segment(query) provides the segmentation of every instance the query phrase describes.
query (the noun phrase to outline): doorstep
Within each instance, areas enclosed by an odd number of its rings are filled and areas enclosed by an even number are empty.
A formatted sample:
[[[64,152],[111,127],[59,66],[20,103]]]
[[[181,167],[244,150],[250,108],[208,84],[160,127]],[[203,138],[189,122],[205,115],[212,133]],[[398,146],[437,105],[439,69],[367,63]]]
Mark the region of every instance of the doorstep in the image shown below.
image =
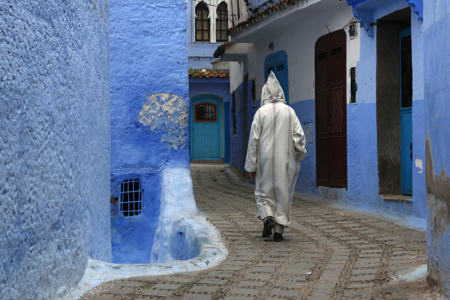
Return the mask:
[[[392,201],[407,202],[411,202],[412,198],[412,196],[406,195],[394,195],[387,194],[383,195],[379,195],[384,199],[382,200],[388,201]]]

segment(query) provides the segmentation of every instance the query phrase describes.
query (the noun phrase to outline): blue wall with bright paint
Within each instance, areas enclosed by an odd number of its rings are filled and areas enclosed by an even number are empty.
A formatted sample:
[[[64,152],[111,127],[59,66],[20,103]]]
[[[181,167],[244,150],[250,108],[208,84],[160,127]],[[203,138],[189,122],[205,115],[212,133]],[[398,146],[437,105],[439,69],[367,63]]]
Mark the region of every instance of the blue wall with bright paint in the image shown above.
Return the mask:
[[[150,210],[134,220],[133,234],[136,239],[128,243],[138,243],[145,231],[149,241],[153,241],[154,229],[149,227],[148,221],[157,222],[160,199],[160,176],[156,175],[168,167],[176,167],[189,168],[189,133],[187,121],[189,106],[187,101],[189,94],[186,40],[186,1],[179,0],[162,2],[153,0],[124,1],[110,0],[109,4],[111,103],[111,178],[139,177],[144,183],[143,187],[145,191],[143,200],[144,206]],[[113,249],[115,258],[127,256],[130,244],[122,242],[119,246],[117,242],[129,239],[121,229],[128,221],[122,216],[112,215],[112,227],[114,231]],[[120,183],[119,179],[111,183],[112,195]],[[134,261],[138,258],[129,257]],[[113,204],[110,209],[114,211]]]
[[[223,109],[224,123],[224,163],[230,163],[230,132],[231,132],[229,128],[230,124],[229,113],[231,97],[230,90],[230,83],[229,79],[213,79],[211,78],[207,79],[193,78],[189,78],[189,95],[190,99],[200,94],[210,94],[218,96],[223,99],[224,103]]]
[[[450,222],[450,180],[449,176],[450,168],[450,103],[448,98],[450,94],[450,51],[448,45],[450,38],[450,1],[425,1],[424,6],[424,33],[426,42],[424,47],[425,69],[425,132],[427,137],[426,164],[427,198],[429,214],[427,236],[428,270],[431,278],[443,284],[448,296],[450,296],[450,232],[449,228]]]
[[[0,193],[0,299],[52,299],[62,296],[67,290],[76,286],[85,272],[88,256],[105,261],[111,261],[109,202],[110,117],[109,110],[108,30],[108,9],[106,1],[23,1],[1,1],[0,38]]]
[[[425,163],[423,97],[423,48],[422,23],[415,14],[411,12],[412,47],[414,80],[413,89],[413,197],[410,203],[406,202],[399,202],[385,201],[379,197],[378,178],[376,103],[376,76],[377,62],[376,27],[374,27],[374,38],[361,32],[360,43],[360,60],[357,65],[357,81],[358,85],[357,98],[357,104],[347,105],[348,169],[348,189],[347,193],[340,192],[339,198],[348,204],[374,211],[384,211],[392,214],[405,216],[413,222],[423,224],[427,214],[425,191],[424,161]],[[373,5],[370,12],[376,20],[397,10],[408,7],[404,0],[396,0],[379,6]],[[422,169],[415,166],[416,159],[418,164],[422,163]]]
[[[295,189],[299,192],[306,193],[314,195],[319,195],[316,186],[316,150],[315,135],[314,137],[313,143],[306,144],[307,155],[301,162],[301,166]],[[312,98],[312,100],[305,100],[293,103],[291,106],[296,113],[299,120],[302,125],[309,123],[313,123],[315,129],[315,102]]]

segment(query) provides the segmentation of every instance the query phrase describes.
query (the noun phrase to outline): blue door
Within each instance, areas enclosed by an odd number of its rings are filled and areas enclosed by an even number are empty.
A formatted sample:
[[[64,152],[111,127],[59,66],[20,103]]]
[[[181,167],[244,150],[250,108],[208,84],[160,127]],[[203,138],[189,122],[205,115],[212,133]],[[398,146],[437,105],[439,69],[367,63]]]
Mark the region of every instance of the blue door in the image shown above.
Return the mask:
[[[265,60],[265,82],[266,82],[271,71],[273,71],[279,82],[284,92],[287,104],[289,104],[289,93],[288,70],[288,66],[287,55],[285,51],[279,51],[267,56]]]
[[[412,172],[413,168],[412,139],[412,78],[412,65],[411,30],[407,29],[400,32],[400,59],[401,103],[401,158],[402,180],[402,193],[406,195],[412,195]]]
[[[190,133],[191,161],[202,161],[221,162],[223,161],[222,146],[223,133],[222,116],[222,107],[223,103],[222,99],[213,95],[201,95],[195,97],[191,100],[190,113]]]

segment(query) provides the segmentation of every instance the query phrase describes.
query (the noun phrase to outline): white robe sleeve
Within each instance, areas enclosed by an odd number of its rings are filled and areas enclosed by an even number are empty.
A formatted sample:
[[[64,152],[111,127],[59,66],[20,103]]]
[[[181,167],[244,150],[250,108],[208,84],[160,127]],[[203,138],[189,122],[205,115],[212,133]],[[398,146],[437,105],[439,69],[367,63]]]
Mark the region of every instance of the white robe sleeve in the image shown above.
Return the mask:
[[[258,110],[254,116],[251,129],[247,151],[245,166],[245,170],[248,172],[257,172],[258,152],[259,144],[261,132],[261,129],[259,123],[259,115]]]
[[[294,123],[294,132],[293,136],[294,144],[295,151],[299,160],[301,160],[305,158],[307,153],[305,146],[306,146],[306,141],[303,129],[297,117],[296,116]]]

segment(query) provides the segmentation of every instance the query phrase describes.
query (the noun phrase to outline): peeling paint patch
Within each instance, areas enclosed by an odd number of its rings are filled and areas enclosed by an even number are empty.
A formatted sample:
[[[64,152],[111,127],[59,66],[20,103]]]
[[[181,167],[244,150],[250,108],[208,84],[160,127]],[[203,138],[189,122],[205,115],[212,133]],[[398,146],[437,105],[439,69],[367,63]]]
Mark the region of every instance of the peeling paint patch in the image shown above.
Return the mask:
[[[179,145],[183,149],[186,144],[187,132],[186,134],[187,120],[187,108],[185,99],[178,95],[170,93],[158,93],[156,94],[149,94],[137,117],[144,126],[150,126],[152,131],[153,132],[163,134],[161,138],[161,142],[177,150]]]
[[[423,173],[423,164],[422,160],[418,159],[416,159],[415,162],[415,166],[420,169],[418,172],[419,174]]]

